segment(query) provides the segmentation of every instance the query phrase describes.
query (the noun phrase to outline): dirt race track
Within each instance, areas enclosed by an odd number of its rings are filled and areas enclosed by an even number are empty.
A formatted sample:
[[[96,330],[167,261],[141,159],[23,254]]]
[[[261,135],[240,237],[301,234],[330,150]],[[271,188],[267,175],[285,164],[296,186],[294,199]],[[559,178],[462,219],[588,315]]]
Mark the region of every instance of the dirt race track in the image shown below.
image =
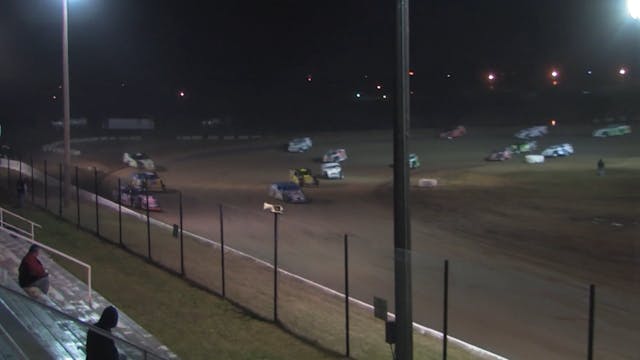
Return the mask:
[[[612,359],[640,359],[640,156],[640,133],[614,138],[599,139],[591,137],[592,126],[554,127],[549,135],[539,141],[539,148],[562,142],[572,142],[577,153],[569,158],[548,159],[544,164],[526,165],[521,154],[509,161],[489,163],[483,160],[491,151],[513,143],[515,128],[471,128],[465,137],[449,141],[438,139],[433,131],[420,130],[412,132],[410,150],[420,156],[422,167],[411,172],[414,321],[441,330],[443,259],[450,259],[449,334],[507,357],[518,359],[586,359],[587,344],[588,284],[596,284],[595,358]],[[243,142],[169,142],[118,143],[100,146],[100,152],[84,144],[81,162],[108,169],[107,181],[115,183],[115,177],[125,177],[133,171],[119,164],[123,151],[145,151],[153,157],[168,188],[182,190],[184,198],[185,229],[217,240],[217,204],[225,204],[226,244],[271,262],[273,249],[273,216],[262,211],[269,183],[287,180],[289,167],[307,166],[319,172],[321,154],[329,148],[346,147],[349,157],[344,166],[345,179],[341,181],[320,180],[320,187],[305,189],[313,201],[303,205],[286,205],[285,215],[280,218],[280,264],[285,269],[341,291],[343,287],[343,233],[350,234],[350,280],[352,296],[371,303],[374,295],[393,300],[392,147],[390,132],[377,132],[313,134],[314,146],[308,153],[292,154],[282,151],[286,138],[272,138]],[[157,196],[165,211],[156,216],[170,223],[176,223],[177,195],[171,192]],[[419,178],[436,178],[440,185],[432,190],[416,187]],[[600,157],[606,162],[606,176],[596,175],[596,163]]]

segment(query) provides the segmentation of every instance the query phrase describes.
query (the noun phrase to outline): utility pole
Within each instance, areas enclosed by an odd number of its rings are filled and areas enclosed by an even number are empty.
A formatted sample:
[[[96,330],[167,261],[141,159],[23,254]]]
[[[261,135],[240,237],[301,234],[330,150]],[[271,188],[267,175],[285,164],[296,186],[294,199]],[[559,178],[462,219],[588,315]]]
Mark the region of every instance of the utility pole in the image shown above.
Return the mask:
[[[394,244],[395,254],[394,259],[396,334],[396,345],[395,352],[397,360],[413,360],[413,351],[411,261],[410,216],[408,201],[409,182],[407,141],[409,136],[410,113],[409,64],[409,0],[396,0],[396,77],[395,88],[396,92],[395,101],[394,144]]]

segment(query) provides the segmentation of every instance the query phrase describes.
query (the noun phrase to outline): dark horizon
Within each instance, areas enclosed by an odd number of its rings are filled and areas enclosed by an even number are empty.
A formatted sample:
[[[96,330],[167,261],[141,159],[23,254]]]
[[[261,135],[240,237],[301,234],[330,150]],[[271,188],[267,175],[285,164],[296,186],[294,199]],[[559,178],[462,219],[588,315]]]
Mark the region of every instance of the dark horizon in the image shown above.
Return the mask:
[[[70,59],[72,116],[90,118],[151,116],[165,121],[219,117],[233,118],[247,126],[315,128],[320,121],[328,126],[383,126],[391,112],[394,46],[393,2],[354,1],[316,4],[293,1],[194,4],[169,2],[87,0],[70,2]],[[639,78],[634,75],[635,66],[640,64],[640,25],[627,18],[624,0],[607,2],[571,0],[559,4],[549,0],[526,3],[492,2],[458,1],[411,2],[413,112],[417,121],[443,115],[453,120],[485,107],[488,114],[519,108],[533,96],[543,100],[560,94],[565,102],[586,91],[606,98],[621,93],[635,93]],[[0,15],[0,41],[2,78],[0,114],[7,125],[15,121],[46,122],[61,119],[61,6],[58,1],[41,0],[29,3],[12,1]],[[548,74],[555,67],[560,73],[560,84],[554,89]],[[599,112],[615,111],[622,106],[609,106],[610,101],[602,100]],[[624,81],[615,75],[620,65],[630,69]],[[553,112],[552,106],[538,99],[533,106],[544,105],[541,114]],[[493,91],[484,77],[490,72],[497,75]]]

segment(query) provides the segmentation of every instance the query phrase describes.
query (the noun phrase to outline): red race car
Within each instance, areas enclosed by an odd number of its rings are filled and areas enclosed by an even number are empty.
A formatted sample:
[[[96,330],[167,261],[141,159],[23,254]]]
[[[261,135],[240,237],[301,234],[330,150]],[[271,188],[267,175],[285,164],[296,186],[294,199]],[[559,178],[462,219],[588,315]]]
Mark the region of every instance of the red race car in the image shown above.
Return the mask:
[[[441,133],[439,134],[440,138],[452,139],[455,138],[462,136],[466,134],[466,128],[460,125],[455,128]]]

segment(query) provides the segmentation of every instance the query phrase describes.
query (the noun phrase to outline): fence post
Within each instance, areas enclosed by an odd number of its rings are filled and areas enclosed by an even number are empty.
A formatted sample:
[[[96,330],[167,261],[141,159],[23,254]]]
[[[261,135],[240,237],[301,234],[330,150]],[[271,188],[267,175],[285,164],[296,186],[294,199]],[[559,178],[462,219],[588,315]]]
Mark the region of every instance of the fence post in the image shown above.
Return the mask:
[[[63,199],[63,188],[62,184],[63,180],[63,168],[62,163],[59,163],[59,216],[62,217]]]
[[[47,165],[47,161],[45,158],[44,163],[44,204],[45,210],[48,210],[48,176]]]
[[[590,287],[589,306],[589,317],[588,340],[588,360],[592,360],[593,358],[594,335],[595,311],[595,285],[591,283]]]
[[[98,200],[99,194],[98,196],[99,189],[98,184],[97,167],[94,167],[94,181],[95,201],[95,208],[96,232],[97,236],[100,237],[99,216],[99,204]]]
[[[79,181],[78,166],[75,166],[75,180],[76,192],[77,212],[77,226],[79,229],[80,225],[80,205],[79,186]]]
[[[181,275],[183,276],[185,275],[184,264],[184,250],[183,229],[183,208],[182,193],[183,192],[179,191],[179,218],[180,240],[180,255]]]
[[[274,275],[273,273],[274,278],[273,287],[274,285],[273,294],[273,314],[274,322],[278,323],[278,316],[277,312],[278,306],[277,307],[278,289],[277,283],[278,277],[278,213],[274,211]]]
[[[448,260],[445,260],[444,265],[444,287],[443,291],[444,295],[443,314],[443,359],[445,360],[447,359],[448,335],[448,288],[449,268],[449,264]]]
[[[31,174],[30,185],[31,191],[32,203],[35,203],[35,194],[34,181],[34,177],[33,158],[31,154],[30,159]]]
[[[7,155],[7,186],[8,184],[7,190],[10,195],[11,193],[11,185],[10,168],[11,160]]]
[[[349,286],[348,253],[348,236],[346,233],[344,236],[344,278],[344,282],[345,290],[344,288],[345,296],[345,336],[346,358],[350,357],[350,343],[349,322],[350,318],[349,309]]]
[[[222,204],[219,204],[219,216],[220,232],[221,254],[221,265],[222,287],[222,294],[223,298],[226,298],[225,273],[225,265],[224,258],[225,260],[224,243],[224,230],[223,213],[223,209]]]
[[[149,202],[149,192],[147,187],[145,187],[146,207],[145,205],[146,211],[147,231],[148,252],[148,259],[152,261],[151,252],[151,244],[150,223]]]
[[[121,180],[118,176],[118,186],[117,190],[118,194],[118,216],[119,236],[119,242],[120,246],[123,246],[122,231],[122,218],[121,197],[122,193],[121,184]]]

